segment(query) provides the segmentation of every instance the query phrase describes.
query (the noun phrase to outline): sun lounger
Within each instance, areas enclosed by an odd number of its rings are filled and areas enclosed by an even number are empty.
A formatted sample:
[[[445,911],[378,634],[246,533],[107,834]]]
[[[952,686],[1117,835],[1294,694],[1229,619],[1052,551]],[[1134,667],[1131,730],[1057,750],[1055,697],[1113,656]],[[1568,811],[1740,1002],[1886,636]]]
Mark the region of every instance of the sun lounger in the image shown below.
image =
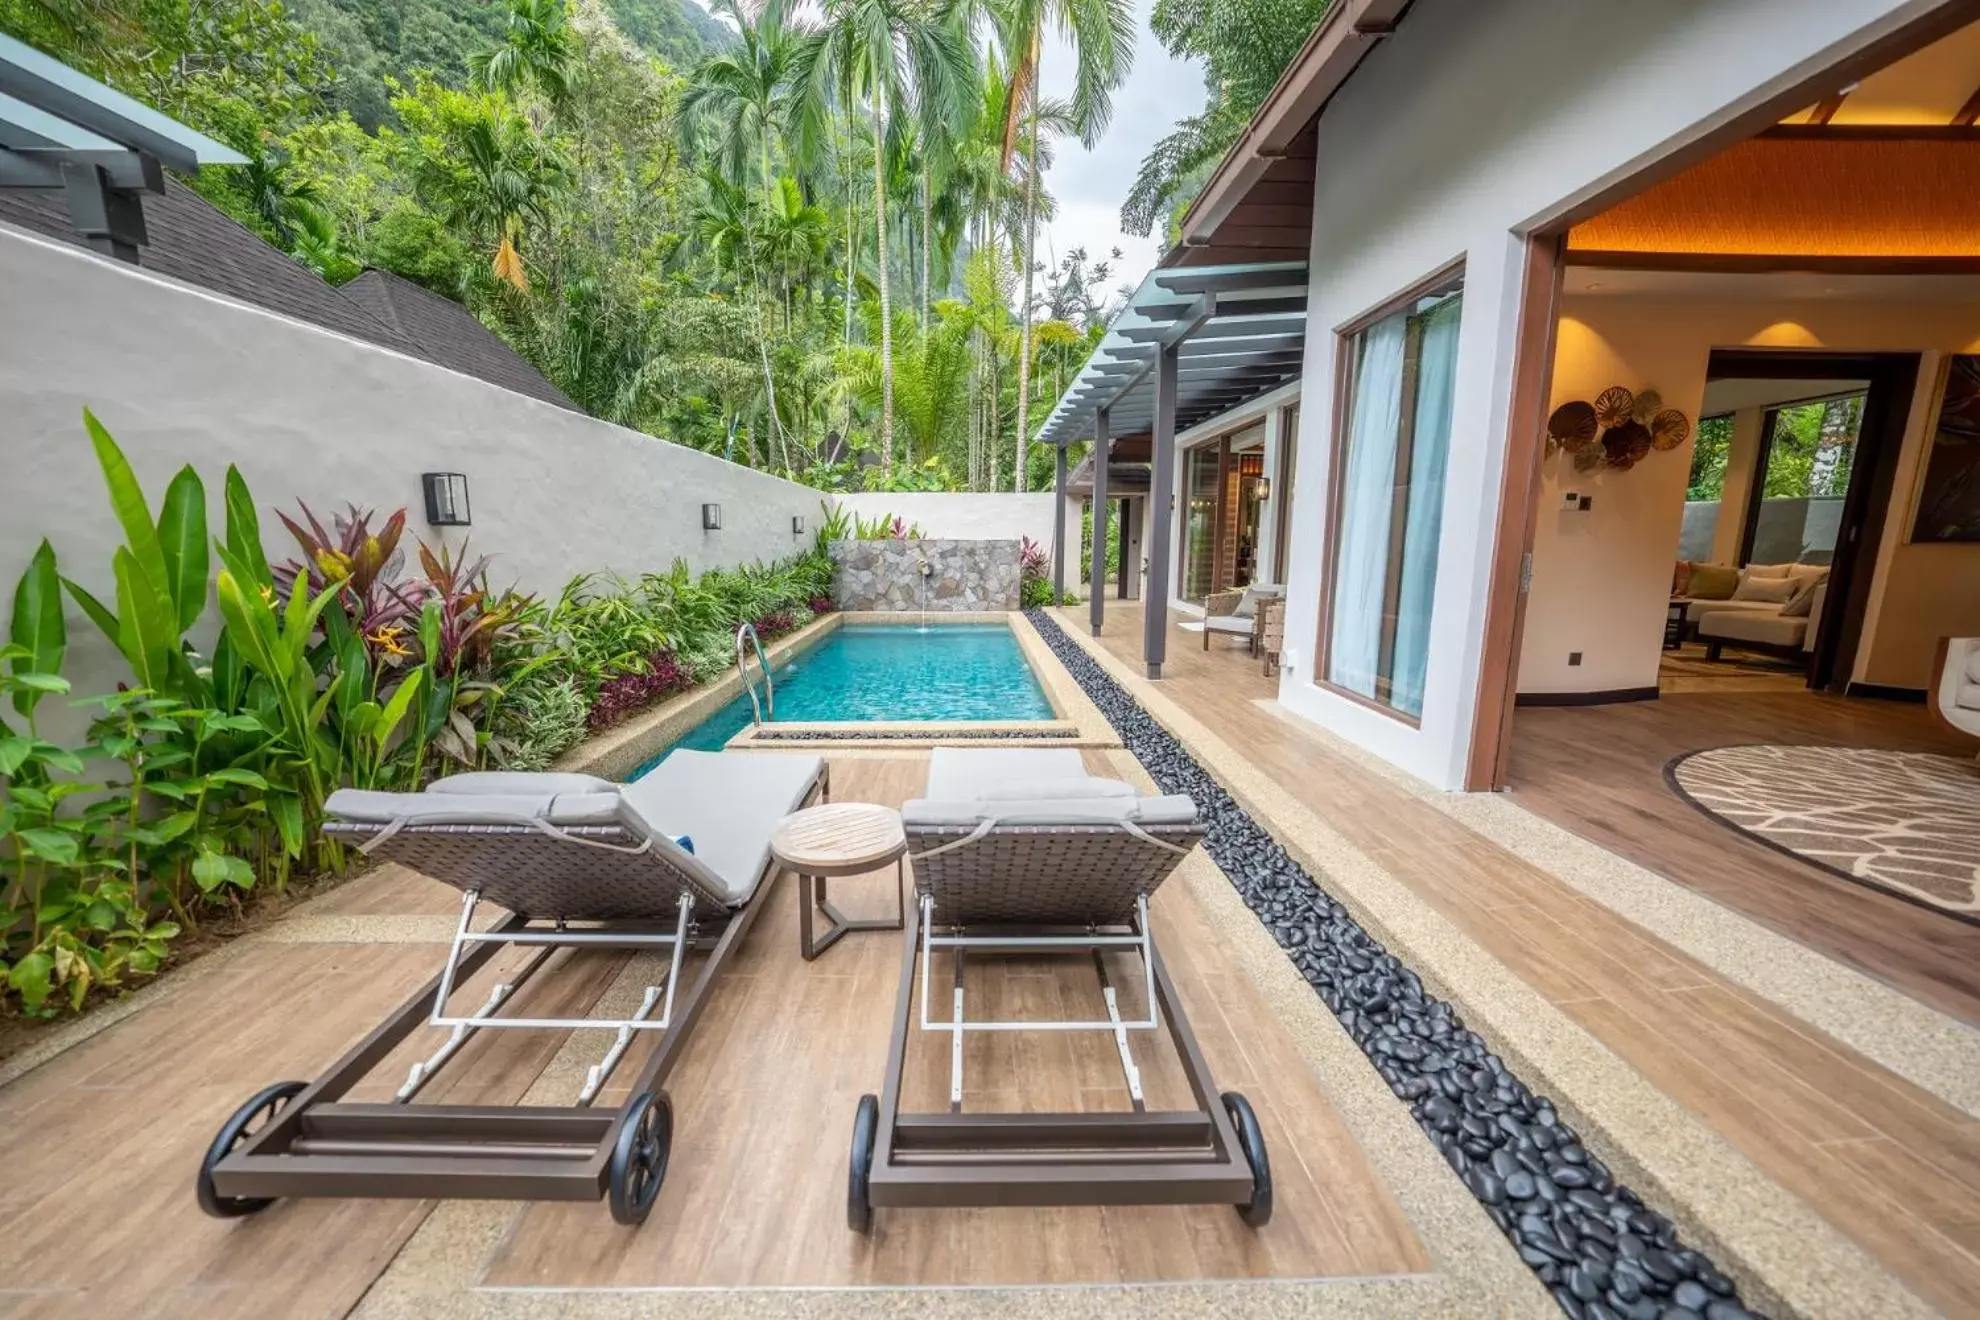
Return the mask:
[[[224,1124],[201,1166],[197,1189],[200,1207],[219,1218],[252,1213],[285,1196],[594,1200],[609,1194],[614,1219],[634,1225],[645,1219],[665,1175],[673,1118],[663,1083],[685,1047],[717,977],[764,906],[776,867],[769,850],[770,832],[781,817],[828,794],[826,768],[816,756],[677,751],[637,783],[622,785],[584,775],[473,773],[443,778],[416,795],[341,790],[328,801],[325,834],[462,889],[460,918],[441,972],[313,1083],[282,1082],[253,1096]],[[570,1107],[415,1104],[418,1094],[477,1032],[496,1029],[610,1031],[613,1038]],[[645,950],[669,957],[666,975],[627,1017],[601,1019],[504,1015],[503,1011],[559,948]],[[432,1054],[414,1064],[389,1103],[349,1103],[341,1099],[424,1021],[448,1033]],[[506,946],[533,947],[535,954],[470,1012],[450,1004],[456,990]],[[637,1035],[657,1036],[622,1105],[594,1103]],[[713,947],[691,986],[677,994],[689,945]],[[510,914],[487,929],[473,920],[484,901]]]
[[[1087,777],[1080,752],[1064,749],[935,749],[924,797],[902,808],[919,901],[909,916],[889,1058],[882,1093],[861,1097],[855,1121],[848,1189],[848,1221],[865,1232],[876,1207],[1230,1203],[1254,1227],[1271,1215],[1271,1179],[1262,1135],[1249,1103],[1237,1092],[1218,1094],[1156,946],[1150,925],[1149,898],[1205,833],[1188,797],[1142,796],[1126,783]],[[1089,1031],[1112,1036],[1132,1107],[1109,1113],[964,1113],[963,1041],[970,1032]],[[989,1021],[968,1019],[963,989],[964,958],[1044,953],[1090,957],[1099,973],[1107,1017],[1091,1021]],[[902,1113],[902,1077],[918,1004],[920,1030],[949,1035],[950,1086],[947,1112]],[[1166,1027],[1195,1100],[1191,1109],[1157,1113],[1147,1108],[1130,1036]],[[1138,955],[1148,1016],[1124,1019],[1103,958],[1106,953]],[[953,960],[953,986],[930,990],[938,951]],[[997,1087],[1023,1091],[1025,1078],[998,1078]],[[948,1010],[936,1015],[931,995]]]

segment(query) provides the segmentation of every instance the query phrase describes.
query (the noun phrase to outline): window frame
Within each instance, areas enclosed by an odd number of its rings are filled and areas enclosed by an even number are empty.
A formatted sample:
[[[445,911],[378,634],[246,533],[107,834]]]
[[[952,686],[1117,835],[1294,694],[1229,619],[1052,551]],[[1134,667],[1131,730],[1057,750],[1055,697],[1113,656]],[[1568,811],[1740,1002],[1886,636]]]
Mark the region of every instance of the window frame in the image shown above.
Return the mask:
[[[1462,295],[1467,259],[1461,255],[1369,310],[1333,328],[1334,345],[1333,386],[1329,425],[1329,453],[1318,615],[1310,683],[1328,693],[1414,729],[1422,728],[1422,714],[1413,714],[1330,680],[1332,633],[1342,523],[1343,477],[1352,413],[1352,394],[1356,372],[1354,341],[1359,335],[1418,301],[1455,285],[1454,291]],[[1400,579],[1393,576],[1384,589],[1386,598],[1400,590]]]

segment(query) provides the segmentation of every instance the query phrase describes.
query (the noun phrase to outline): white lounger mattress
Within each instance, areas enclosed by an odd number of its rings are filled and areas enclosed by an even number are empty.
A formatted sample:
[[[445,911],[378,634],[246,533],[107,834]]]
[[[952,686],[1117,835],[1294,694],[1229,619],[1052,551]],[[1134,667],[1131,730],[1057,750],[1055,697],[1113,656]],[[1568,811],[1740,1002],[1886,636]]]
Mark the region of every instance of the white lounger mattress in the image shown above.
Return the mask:
[[[1154,824],[1185,824],[1196,820],[1194,800],[1182,795],[1142,795],[1122,781],[1088,775],[1080,751],[1062,748],[936,748],[932,750],[923,798],[909,801],[901,810],[905,824],[927,826],[974,825],[990,818],[1011,825]]]

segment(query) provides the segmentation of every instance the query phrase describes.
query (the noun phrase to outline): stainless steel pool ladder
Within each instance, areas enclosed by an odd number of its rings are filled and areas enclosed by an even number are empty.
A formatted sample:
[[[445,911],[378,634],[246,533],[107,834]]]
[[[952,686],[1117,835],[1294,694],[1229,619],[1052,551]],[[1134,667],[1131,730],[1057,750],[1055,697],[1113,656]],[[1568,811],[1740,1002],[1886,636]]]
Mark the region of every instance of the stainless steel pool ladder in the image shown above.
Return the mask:
[[[760,725],[766,718],[774,720],[774,681],[757,632],[752,623],[745,622],[739,626],[736,636],[736,653],[739,675],[751,702],[754,723]],[[753,678],[747,666],[746,640],[753,648],[764,693],[760,702],[757,691],[758,678]]]

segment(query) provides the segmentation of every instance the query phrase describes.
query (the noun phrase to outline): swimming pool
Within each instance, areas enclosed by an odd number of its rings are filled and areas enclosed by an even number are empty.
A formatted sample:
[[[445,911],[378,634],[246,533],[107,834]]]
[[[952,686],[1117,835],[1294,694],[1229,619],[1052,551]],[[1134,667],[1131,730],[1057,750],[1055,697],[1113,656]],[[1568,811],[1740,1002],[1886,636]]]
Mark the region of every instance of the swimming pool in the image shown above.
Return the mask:
[[[1058,717],[1010,628],[1002,623],[932,625],[848,625],[839,627],[816,646],[774,670],[775,722],[974,721],[1049,721]],[[672,749],[719,750],[752,723],[751,702],[744,692],[660,752],[633,775],[635,779]]]

